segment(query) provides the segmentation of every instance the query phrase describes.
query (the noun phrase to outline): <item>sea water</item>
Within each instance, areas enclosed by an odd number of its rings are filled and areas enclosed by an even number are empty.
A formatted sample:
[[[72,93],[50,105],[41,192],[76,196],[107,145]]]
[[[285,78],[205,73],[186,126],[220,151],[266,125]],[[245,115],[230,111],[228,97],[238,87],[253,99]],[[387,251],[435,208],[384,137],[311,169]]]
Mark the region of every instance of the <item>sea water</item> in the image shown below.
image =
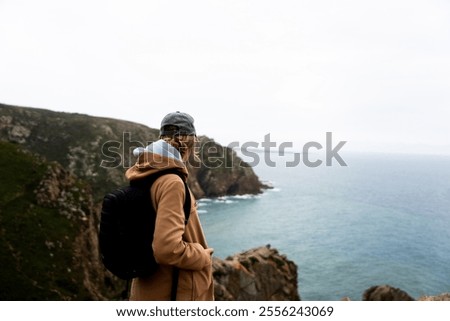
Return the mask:
[[[222,258],[255,247],[269,244],[298,265],[298,287],[302,300],[339,300],[344,297],[360,301],[364,290],[374,285],[387,284],[400,288],[417,298],[423,295],[434,295],[450,291],[450,156],[391,155],[383,154],[356,154],[346,155],[347,166],[341,166],[337,163],[332,166],[307,167],[302,164],[294,167],[287,167],[281,156],[272,154],[270,158],[276,160],[276,167],[270,167],[263,161],[253,168],[261,180],[270,182],[273,186],[262,194],[199,200],[199,212],[209,245],[215,249],[215,256]]]

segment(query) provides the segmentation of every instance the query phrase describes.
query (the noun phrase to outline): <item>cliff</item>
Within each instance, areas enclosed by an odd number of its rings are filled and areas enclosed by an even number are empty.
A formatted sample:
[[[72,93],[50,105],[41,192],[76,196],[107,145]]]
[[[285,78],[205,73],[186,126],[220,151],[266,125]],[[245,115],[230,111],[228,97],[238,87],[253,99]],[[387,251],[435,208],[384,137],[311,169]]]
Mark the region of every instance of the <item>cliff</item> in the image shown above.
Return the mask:
[[[106,192],[126,183],[124,177],[124,171],[135,163],[135,158],[132,154],[133,149],[137,147],[144,147],[158,138],[159,131],[140,124],[115,119],[103,118],[71,113],[55,112],[43,109],[19,107],[0,104],[0,140],[15,143],[32,152],[44,157],[49,161],[56,161],[71,173],[91,184],[95,200],[100,200]],[[199,150],[202,161],[200,164],[191,164],[189,183],[193,192],[197,198],[241,194],[259,194],[265,186],[261,183],[251,168],[241,161],[231,149],[221,146],[208,137],[203,136]]]
[[[226,195],[232,195],[255,194],[263,189],[268,187],[261,183],[258,178],[254,173],[252,168],[239,158],[233,150],[216,143],[213,139],[203,136],[199,138],[200,142],[199,155],[201,162],[197,163],[192,160],[188,166],[190,175],[189,185],[197,197],[214,197]]]
[[[103,281],[102,268],[99,264],[96,250],[96,208],[89,185],[73,176],[57,163],[49,163],[12,144],[0,142],[0,174],[2,181],[0,188],[0,257],[2,263],[0,267],[0,300],[78,300],[101,299],[107,291]]]

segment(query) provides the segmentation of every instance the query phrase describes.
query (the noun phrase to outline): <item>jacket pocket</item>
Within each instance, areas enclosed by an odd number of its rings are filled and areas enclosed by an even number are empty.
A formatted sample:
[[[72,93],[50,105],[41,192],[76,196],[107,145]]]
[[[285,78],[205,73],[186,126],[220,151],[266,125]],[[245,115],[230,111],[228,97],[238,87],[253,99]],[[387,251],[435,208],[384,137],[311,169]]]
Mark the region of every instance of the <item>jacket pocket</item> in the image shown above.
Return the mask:
[[[179,276],[177,291],[177,300],[182,301],[189,301],[194,300],[194,271],[190,270],[184,270],[180,269]]]
[[[195,271],[193,274],[193,284],[194,286],[193,299],[196,300],[200,297],[201,297],[211,288],[212,278],[212,265],[209,265],[203,269],[199,271]]]
[[[199,271],[187,270],[180,270],[177,291],[177,300],[182,301],[194,301],[199,299],[199,298],[207,296],[206,300],[213,300],[213,294],[209,295],[205,294],[209,291],[212,291],[212,264]]]

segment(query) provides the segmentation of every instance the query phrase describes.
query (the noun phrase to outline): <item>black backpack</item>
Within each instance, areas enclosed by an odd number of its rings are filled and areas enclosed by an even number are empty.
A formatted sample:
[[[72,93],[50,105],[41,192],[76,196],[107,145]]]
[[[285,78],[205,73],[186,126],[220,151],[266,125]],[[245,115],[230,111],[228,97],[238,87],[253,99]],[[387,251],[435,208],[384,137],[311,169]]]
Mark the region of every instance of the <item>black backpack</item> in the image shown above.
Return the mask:
[[[150,188],[154,181],[161,176],[169,173],[178,175],[184,180],[180,172],[173,170],[165,170],[143,179],[131,181],[129,186],[120,188],[106,195],[103,200],[100,223],[99,236],[99,245],[101,260],[108,270],[121,279],[128,280],[137,277],[143,277],[148,276],[155,272],[158,266],[153,255],[152,243],[155,226],[156,213],[150,198]],[[184,204],[185,224],[188,222],[191,204],[190,192],[185,181],[185,200]]]

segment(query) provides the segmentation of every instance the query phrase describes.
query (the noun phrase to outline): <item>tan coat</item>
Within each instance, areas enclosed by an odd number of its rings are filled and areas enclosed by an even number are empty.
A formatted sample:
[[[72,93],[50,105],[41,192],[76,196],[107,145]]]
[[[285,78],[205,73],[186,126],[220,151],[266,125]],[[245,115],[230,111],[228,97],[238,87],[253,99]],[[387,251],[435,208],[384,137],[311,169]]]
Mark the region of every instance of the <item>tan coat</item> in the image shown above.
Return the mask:
[[[204,249],[208,248],[197,212],[195,199],[191,192],[192,202],[189,223],[185,227],[183,206],[185,197],[184,183],[178,175],[172,174],[160,176],[153,184],[150,191],[152,201],[157,213],[153,243],[153,249],[155,257],[160,266],[154,275],[146,278],[135,278],[132,283],[130,300],[170,300],[173,266],[180,268],[177,295],[177,300],[214,300],[212,272],[212,262],[211,255]],[[137,163],[126,172],[127,179],[132,180],[137,179],[151,175],[161,170],[175,168],[184,174],[186,180],[188,174],[185,165],[180,161],[155,154],[145,152],[139,158]]]

